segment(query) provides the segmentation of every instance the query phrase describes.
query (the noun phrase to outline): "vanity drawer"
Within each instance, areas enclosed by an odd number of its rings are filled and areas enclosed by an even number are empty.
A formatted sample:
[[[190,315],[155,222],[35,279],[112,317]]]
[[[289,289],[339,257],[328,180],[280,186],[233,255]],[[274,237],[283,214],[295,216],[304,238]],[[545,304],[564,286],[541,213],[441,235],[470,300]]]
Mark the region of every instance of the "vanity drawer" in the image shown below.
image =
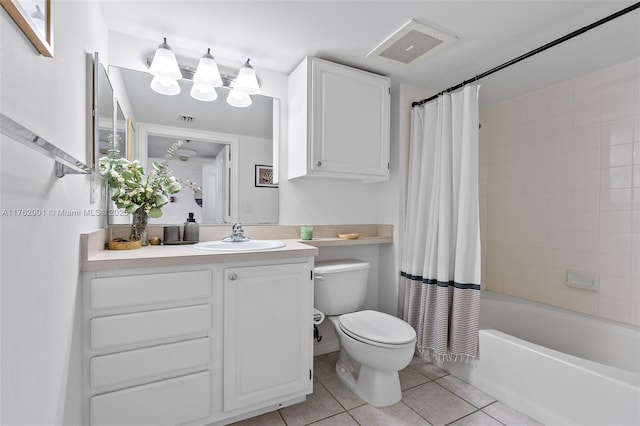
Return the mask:
[[[98,387],[163,375],[167,375],[188,368],[192,368],[200,366],[206,367],[210,361],[210,338],[203,338],[176,343],[162,345],[91,358],[90,372],[91,386]]]
[[[95,310],[160,303],[171,302],[209,297],[211,293],[211,271],[193,271],[189,272],[127,276],[103,278],[95,278],[91,280],[91,308]]]
[[[92,397],[90,402],[91,410],[91,425],[175,425],[185,423],[209,416],[211,412],[211,384],[210,373],[207,371],[117,391],[103,394]]]
[[[96,349],[146,342],[161,339],[192,335],[198,333],[207,333],[211,325],[211,304],[159,310],[137,313],[91,318],[91,348]]]

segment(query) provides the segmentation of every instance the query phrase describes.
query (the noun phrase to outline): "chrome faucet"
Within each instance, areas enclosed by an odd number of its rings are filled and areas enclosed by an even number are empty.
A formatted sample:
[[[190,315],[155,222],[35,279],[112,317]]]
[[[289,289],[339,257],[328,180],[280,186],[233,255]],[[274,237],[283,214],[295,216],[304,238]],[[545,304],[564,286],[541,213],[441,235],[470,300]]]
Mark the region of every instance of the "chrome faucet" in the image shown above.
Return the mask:
[[[244,231],[240,223],[235,223],[232,228],[232,234],[229,236],[223,239],[222,241],[231,242],[241,242],[248,241],[251,239],[244,235]]]

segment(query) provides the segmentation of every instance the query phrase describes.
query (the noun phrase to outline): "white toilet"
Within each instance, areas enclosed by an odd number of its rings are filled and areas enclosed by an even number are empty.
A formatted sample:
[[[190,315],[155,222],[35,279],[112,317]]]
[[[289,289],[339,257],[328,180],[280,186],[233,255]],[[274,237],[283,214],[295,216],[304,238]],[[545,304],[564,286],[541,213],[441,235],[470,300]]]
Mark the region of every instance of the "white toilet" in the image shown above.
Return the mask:
[[[382,407],[392,405],[400,401],[401,393],[398,371],[406,367],[413,357],[416,343],[416,332],[410,325],[398,318],[384,313],[369,310],[359,311],[363,306],[366,292],[370,263],[358,260],[317,261],[314,270],[315,279],[314,304],[317,309],[325,314],[334,325],[342,348],[340,359],[336,365],[336,373],[343,383],[363,400],[376,407]]]

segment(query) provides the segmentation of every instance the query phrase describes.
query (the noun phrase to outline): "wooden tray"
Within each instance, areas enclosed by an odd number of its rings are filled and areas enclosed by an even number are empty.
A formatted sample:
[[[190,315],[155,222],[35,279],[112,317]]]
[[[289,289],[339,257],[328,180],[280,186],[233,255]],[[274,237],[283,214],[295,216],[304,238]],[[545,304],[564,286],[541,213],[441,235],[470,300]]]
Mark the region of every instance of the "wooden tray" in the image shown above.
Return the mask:
[[[112,240],[108,242],[108,249],[111,250],[126,250],[137,249],[141,248],[141,242],[140,240],[136,241],[118,241]]]

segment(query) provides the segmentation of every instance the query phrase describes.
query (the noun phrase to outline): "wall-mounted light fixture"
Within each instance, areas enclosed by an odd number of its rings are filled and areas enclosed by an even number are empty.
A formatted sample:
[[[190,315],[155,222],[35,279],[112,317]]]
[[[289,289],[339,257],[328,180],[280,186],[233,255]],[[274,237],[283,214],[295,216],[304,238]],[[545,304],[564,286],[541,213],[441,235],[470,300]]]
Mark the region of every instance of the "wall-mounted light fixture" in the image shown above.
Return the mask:
[[[175,55],[164,38],[163,43],[159,45],[151,63],[149,71],[154,77],[150,85],[153,90],[161,94],[168,95],[175,95],[180,93],[180,88],[177,82],[182,76],[176,60]]]
[[[160,44],[152,60],[147,62],[150,64],[149,72],[154,76],[150,86],[156,92],[165,95],[175,95],[181,92],[177,81],[181,78],[194,81],[190,94],[195,99],[201,101],[212,101],[218,98],[217,87],[226,87],[231,89],[227,98],[227,104],[237,107],[246,107],[252,104],[250,95],[259,94],[260,90],[256,74],[248,59],[240,69],[237,77],[227,76],[221,76],[217,64],[209,49],[200,59],[198,66],[195,71],[186,67],[182,67],[178,65],[175,55],[164,38],[164,42]]]

